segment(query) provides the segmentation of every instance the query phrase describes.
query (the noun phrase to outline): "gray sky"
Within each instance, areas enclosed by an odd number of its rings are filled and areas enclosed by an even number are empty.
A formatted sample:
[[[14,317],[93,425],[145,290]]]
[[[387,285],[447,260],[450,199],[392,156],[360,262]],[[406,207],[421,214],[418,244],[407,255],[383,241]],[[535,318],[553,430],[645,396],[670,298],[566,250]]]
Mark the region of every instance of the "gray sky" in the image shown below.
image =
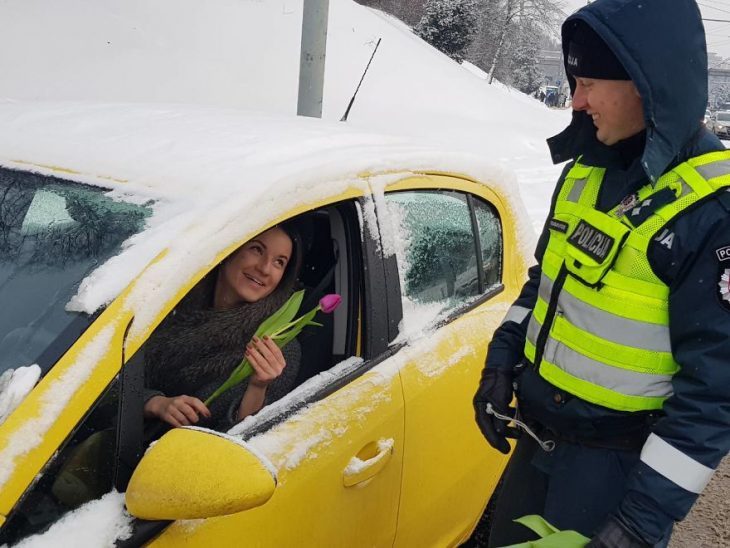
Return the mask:
[[[704,21],[706,31],[708,47],[708,51],[716,53],[724,57],[730,58],[730,0],[698,0],[698,4],[704,19],[722,19],[729,22],[714,22]],[[586,4],[586,0],[564,0],[564,12],[569,13]]]

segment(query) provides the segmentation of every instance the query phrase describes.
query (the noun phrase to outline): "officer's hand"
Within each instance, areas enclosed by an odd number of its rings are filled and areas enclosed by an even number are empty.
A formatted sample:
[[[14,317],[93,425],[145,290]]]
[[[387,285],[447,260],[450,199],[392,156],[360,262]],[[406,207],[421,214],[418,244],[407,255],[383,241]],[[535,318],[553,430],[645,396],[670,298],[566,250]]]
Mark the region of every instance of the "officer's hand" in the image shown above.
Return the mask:
[[[622,521],[611,515],[599,530],[597,534],[586,544],[586,548],[649,548],[652,546],[645,542],[632,532]]]
[[[485,368],[480,384],[473,401],[476,417],[476,421],[482,433],[490,445],[504,454],[510,453],[510,446],[506,439],[508,431],[507,422],[499,419],[487,412],[487,404],[491,404],[492,408],[503,415],[514,416],[514,410],[509,405],[513,396],[513,389],[512,385],[513,377],[512,373],[498,368]]]

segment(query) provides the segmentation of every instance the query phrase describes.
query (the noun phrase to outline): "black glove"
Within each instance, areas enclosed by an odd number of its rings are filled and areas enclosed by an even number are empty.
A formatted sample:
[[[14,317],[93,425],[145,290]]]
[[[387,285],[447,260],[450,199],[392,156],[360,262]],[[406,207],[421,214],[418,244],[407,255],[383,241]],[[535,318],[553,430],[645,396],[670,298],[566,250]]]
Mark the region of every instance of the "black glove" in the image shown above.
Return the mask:
[[[630,530],[621,520],[614,516],[610,516],[602,526],[594,537],[587,543],[585,548],[649,548],[653,545],[647,543]]]
[[[513,428],[508,428],[507,421],[502,420],[487,412],[487,405],[490,404],[493,409],[502,415],[514,417],[514,409],[509,407],[513,396],[513,376],[511,371],[487,367],[483,372],[479,387],[473,401],[477,423],[482,433],[490,445],[504,454],[510,453],[510,446],[506,439],[508,436],[515,437]]]

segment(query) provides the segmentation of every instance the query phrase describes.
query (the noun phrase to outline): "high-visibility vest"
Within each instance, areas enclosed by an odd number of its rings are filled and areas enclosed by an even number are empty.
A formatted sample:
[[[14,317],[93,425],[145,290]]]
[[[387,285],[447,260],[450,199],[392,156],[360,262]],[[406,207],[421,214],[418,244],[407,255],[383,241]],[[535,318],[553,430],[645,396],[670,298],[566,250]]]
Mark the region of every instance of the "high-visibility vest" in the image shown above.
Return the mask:
[[[730,150],[705,154],[682,163],[661,177],[655,185],[648,184],[606,214],[595,207],[605,170],[576,163],[567,175],[558,196],[553,217],[549,221],[550,236],[541,264],[542,273],[537,301],[528,326],[524,353],[548,382],[587,401],[613,409],[631,412],[660,409],[672,392],[671,379],[680,367],[673,357],[670,340],[668,304],[669,288],[652,271],[647,256],[648,246],[654,239],[671,248],[673,234],[662,228],[675,216],[698,201],[724,187],[730,186]]]

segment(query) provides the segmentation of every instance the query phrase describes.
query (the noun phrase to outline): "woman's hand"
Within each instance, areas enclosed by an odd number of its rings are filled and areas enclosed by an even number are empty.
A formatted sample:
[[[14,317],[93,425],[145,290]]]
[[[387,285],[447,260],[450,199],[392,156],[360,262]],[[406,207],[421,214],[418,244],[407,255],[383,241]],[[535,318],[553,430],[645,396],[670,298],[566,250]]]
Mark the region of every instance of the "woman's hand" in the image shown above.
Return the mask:
[[[158,395],[149,399],[144,406],[144,413],[146,417],[154,417],[166,422],[174,427],[187,426],[198,423],[201,415],[206,418],[210,418],[211,414],[209,410],[201,400],[197,398],[185,395],[174,397],[169,397]]]
[[[238,421],[260,410],[265,402],[266,391],[269,384],[280,376],[286,366],[285,360],[280,348],[268,337],[261,339],[255,337],[247,346],[245,355],[255,371],[249,379],[248,385],[240,404],[237,416]]]
[[[262,339],[255,336],[247,346],[245,355],[253,367],[254,372],[249,381],[249,384],[261,388],[265,388],[274,380],[280,376],[286,366],[286,362],[280,348],[276,344],[272,339],[267,336]]]

